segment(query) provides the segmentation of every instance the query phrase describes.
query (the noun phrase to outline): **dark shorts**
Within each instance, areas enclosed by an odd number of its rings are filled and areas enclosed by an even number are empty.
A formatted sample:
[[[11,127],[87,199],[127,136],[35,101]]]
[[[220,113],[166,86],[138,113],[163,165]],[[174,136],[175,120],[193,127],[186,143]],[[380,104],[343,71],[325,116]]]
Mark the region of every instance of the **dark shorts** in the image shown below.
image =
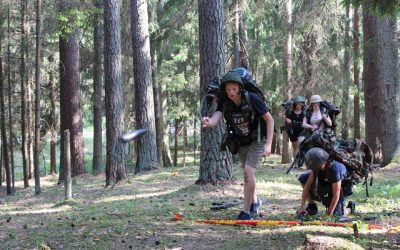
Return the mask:
[[[335,215],[340,216],[344,215],[345,203],[346,200],[344,196],[342,195],[341,195],[335,209],[333,213]],[[310,172],[305,172],[307,173],[302,173],[298,178],[299,181],[304,185],[305,185],[310,174]],[[320,198],[310,192],[310,196],[314,199],[318,201],[320,201]]]
[[[290,133],[288,133],[289,138],[291,142],[299,141],[298,140],[298,138],[301,133],[302,133],[303,129],[304,128],[292,128]]]

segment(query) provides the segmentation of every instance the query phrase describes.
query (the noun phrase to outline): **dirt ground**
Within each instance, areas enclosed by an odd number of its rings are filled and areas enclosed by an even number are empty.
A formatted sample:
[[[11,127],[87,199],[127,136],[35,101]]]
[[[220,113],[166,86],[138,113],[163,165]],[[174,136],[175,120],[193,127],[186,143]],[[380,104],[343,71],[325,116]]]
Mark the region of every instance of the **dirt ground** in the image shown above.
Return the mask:
[[[75,178],[73,186],[74,199],[64,202],[64,189],[62,185],[57,185],[58,176],[46,176],[41,179],[42,193],[38,195],[33,195],[34,183],[30,182],[31,188],[21,190],[22,182],[16,182],[17,191],[14,196],[6,196],[4,186],[0,188],[0,249],[400,249],[400,231],[391,231],[386,229],[400,225],[400,165],[391,165],[374,172],[374,183],[370,188],[370,198],[365,197],[364,187],[360,185],[355,191],[354,198],[357,204],[357,213],[351,218],[357,221],[360,231],[359,239],[355,237],[352,228],[316,226],[255,226],[231,226],[196,223],[194,219],[235,219],[241,208],[241,204],[222,210],[211,210],[212,203],[241,203],[243,186],[240,169],[235,165],[236,181],[230,185],[194,185],[198,175],[198,167],[173,168],[154,171],[137,175],[130,175],[129,179],[113,187],[104,188],[105,175],[95,176],[85,175]],[[296,170],[289,175],[284,174],[287,167],[271,163],[264,163],[257,171],[257,191],[264,202],[258,219],[267,220],[296,220],[295,212],[300,202],[301,189],[295,177],[302,171]],[[386,228],[382,230],[366,230],[366,224],[377,224]],[[334,219],[322,216],[310,219],[330,221]],[[176,213],[182,214],[183,221],[178,221],[174,218]]]

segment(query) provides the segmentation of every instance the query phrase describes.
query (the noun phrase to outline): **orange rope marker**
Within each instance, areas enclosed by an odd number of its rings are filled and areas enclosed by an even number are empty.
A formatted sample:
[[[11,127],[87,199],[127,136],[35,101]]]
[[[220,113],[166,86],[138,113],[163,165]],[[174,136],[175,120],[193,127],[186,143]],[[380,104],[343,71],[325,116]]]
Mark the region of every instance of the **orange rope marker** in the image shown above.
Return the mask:
[[[288,226],[299,226],[306,225],[325,226],[336,227],[353,228],[356,235],[356,230],[358,232],[357,223],[341,223],[321,221],[302,221],[304,222],[296,221],[269,220],[210,220],[198,219],[193,222],[202,223],[224,225],[237,225],[260,226],[277,226],[281,225]],[[371,224],[366,224],[368,230],[376,229],[381,230],[396,231],[394,232],[400,231],[400,226],[388,228],[379,225]],[[184,221],[181,215],[178,212],[175,216],[175,220]]]

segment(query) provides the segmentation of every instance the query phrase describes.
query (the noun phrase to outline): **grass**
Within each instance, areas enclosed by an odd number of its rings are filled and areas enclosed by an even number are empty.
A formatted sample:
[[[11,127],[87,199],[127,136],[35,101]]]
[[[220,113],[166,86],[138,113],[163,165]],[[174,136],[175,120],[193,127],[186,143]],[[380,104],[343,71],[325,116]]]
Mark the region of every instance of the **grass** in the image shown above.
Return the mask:
[[[373,232],[362,229],[360,239],[355,239],[350,229],[313,226],[283,227],[268,227],[224,226],[193,223],[193,219],[203,218],[216,219],[235,219],[241,206],[219,211],[210,210],[211,202],[218,201],[240,200],[242,196],[241,173],[237,164],[233,169],[237,180],[235,184],[224,186],[207,185],[203,186],[194,185],[198,172],[198,167],[183,167],[163,169],[137,175],[129,174],[129,180],[121,183],[112,188],[104,188],[104,176],[95,177],[88,175],[77,177],[73,187],[74,199],[63,201],[64,191],[62,186],[56,186],[57,175],[44,177],[42,182],[44,193],[35,197],[30,190],[19,190],[15,196],[6,197],[0,206],[0,240],[4,249],[130,249],[255,249],[302,249],[305,235],[331,237],[342,241],[340,249],[368,248],[370,247],[391,249],[399,246],[393,235],[381,231]],[[298,207],[301,190],[295,176],[301,172],[294,171],[292,175],[285,175],[286,167],[270,163],[261,166],[257,171],[257,186],[260,197],[265,201],[262,211],[262,219],[274,219],[293,220],[295,212]],[[354,218],[361,220],[365,214],[377,214],[378,218],[373,223],[387,225],[398,225],[400,221],[400,213],[390,217],[383,214],[383,210],[393,210],[399,208],[398,175],[400,167],[391,170],[396,174],[387,175],[383,173],[377,173],[375,183],[370,189],[371,198],[366,199],[363,187],[358,185],[352,198],[358,203],[358,213]],[[174,221],[175,213],[181,213],[185,221]],[[278,162],[278,156],[271,156],[271,162]]]
[[[198,176],[198,166],[193,164],[195,158],[192,151],[187,154],[188,163],[183,167],[181,154],[178,160],[178,167],[161,169],[136,175],[129,173],[129,179],[113,187],[104,188],[105,175],[93,176],[87,174],[74,178],[73,187],[73,199],[65,201],[63,185],[57,186],[58,176],[44,176],[41,181],[43,192],[38,196],[33,195],[33,180],[30,188],[22,190],[23,183],[16,182],[17,192],[14,196],[4,197],[4,187],[0,189],[0,233],[1,249],[197,249],[302,249],[306,237],[322,237],[323,241],[332,241],[331,249],[352,249],[373,248],[396,249],[400,248],[399,233],[380,230],[369,231],[365,229],[367,223],[389,226],[400,226],[400,166],[392,163],[390,167],[374,172],[374,184],[369,190],[370,198],[366,198],[364,186],[359,185],[354,188],[354,195],[350,198],[357,202],[357,213],[353,217],[360,225],[360,238],[355,239],[351,229],[315,226],[286,227],[282,226],[267,227],[225,226],[194,223],[193,219],[235,219],[241,208],[240,205],[226,210],[210,210],[211,203],[218,201],[242,200],[242,173],[237,162],[234,167],[235,184],[220,186],[207,185],[201,186],[194,184]],[[280,165],[280,156],[272,155],[257,170],[257,192],[264,202],[260,219],[283,220],[295,220],[295,214],[300,202],[301,189],[296,177],[302,172],[296,169],[286,176],[287,165]],[[90,132],[88,129],[85,133],[85,147],[91,148]],[[85,152],[87,169],[90,170],[90,152]],[[176,213],[180,213],[185,221],[174,220]],[[367,222],[362,220],[367,216],[376,216],[374,220]],[[319,216],[314,219],[333,220],[324,216]],[[195,161],[198,164],[199,151]],[[49,157],[45,156],[47,165]]]

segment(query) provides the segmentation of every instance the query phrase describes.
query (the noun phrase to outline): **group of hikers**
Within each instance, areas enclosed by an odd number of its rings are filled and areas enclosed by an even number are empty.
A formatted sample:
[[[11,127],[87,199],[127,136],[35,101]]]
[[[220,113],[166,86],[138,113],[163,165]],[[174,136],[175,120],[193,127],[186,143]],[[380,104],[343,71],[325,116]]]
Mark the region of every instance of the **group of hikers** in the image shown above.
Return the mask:
[[[271,154],[271,148],[274,130],[274,121],[269,108],[263,96],[247,90],[245,77],[249,74],[245,68],[237,68],[226,73],[218,80],[219,92],[217,109],[211,117],[203,116],[202,121],[203,127],[211,128],[217,125],[223,117],[226,124],[226,135],[223,145],[228,147],[232,154],[239,155],[244,174],[244,191],[243,208],[236,220],[251,220],[257,217],[262,201],[256,194],[256,168],[262,158]],[[321,147],[313,147],[304,152],[304,163],[309,171],[300,175],[298,179],[303,187],[300,206],[297,211],[298,216],[315,215],[319,212],[315,201],[321,202],[326,207],[325,211],[327,215],[345,216],[354,211],[356,205],[351,201],[345,206],[345,198],[351,194],[352,184],[346,180],[347,170],[345,165],[332,159],[329,153]],[[292,145],[294,158],[299,156],[298,151],[305,139],[311,136],[313,132],[326,130],[332,126],[332,120],[326,111],[321,105],[323,101],[319,95],[313,95],[310,99],[310,107],[306,107],[306,99],[300,95],[293,98],[290,106],[281,115],[285,120],[288,135]]]

